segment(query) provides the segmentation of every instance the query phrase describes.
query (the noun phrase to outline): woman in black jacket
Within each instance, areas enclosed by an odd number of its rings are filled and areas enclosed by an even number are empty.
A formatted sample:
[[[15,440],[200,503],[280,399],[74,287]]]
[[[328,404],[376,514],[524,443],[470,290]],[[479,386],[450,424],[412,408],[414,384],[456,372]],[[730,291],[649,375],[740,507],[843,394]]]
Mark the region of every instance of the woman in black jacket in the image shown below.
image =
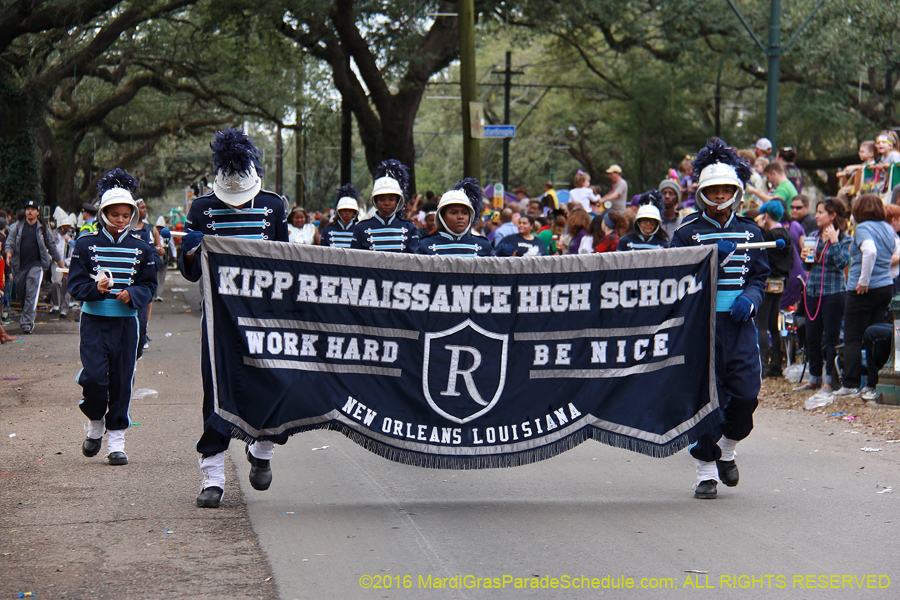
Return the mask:
[[[766,284],[766,291],[756,319],[758,331],[763,377],[782,377],[782,358],[780,334],[778,326],[778,317],[786,280],[793,264],[793,243],[789,232],[782,226],[781,221],[784,215],[784,204],[778,199],[762,204],[758,220],[765,241],[784,240],[785,246],[780,249],[768,249],[767,253],[771,272]],[[771,335],[771,346],[768,340]]]

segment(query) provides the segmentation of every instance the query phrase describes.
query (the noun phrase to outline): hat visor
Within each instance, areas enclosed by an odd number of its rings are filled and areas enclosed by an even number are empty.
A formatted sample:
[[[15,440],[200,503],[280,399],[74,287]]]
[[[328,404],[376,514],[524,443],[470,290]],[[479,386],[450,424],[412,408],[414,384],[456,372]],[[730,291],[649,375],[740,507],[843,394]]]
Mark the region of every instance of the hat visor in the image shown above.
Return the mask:
[[[261,189],[261,179],[258,178],[251,188],[237,193],[230,193],[219,185],[218,181],[214,181],[213,186],[214,193],[217,198],[229,206],[236,207],[242,206],[251,200],[258,194]]]
[[[699,184],[697,189],[699,190],[716,185],[730,185],[742,190],[745,185],[733,177],[714,177],[706,180]]]

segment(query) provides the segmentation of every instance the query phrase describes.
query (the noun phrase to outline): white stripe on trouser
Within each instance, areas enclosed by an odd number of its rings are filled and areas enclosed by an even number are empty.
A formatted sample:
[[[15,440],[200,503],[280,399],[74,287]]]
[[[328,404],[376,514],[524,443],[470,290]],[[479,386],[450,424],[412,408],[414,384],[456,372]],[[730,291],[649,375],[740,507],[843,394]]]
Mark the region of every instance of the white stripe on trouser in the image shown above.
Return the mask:
[[[218,487],[224,490],[225,480],[224,468],[225,456],[224,451],[205,458],[201,455],[198,459],[198,463],[203,475],[203,481],[201,485],[201,491],[209,487]]]
[[[697,484],[709,480],[713,480],[720,482],[718,475],[718,471],[715,461],[709,462],[695,459],[695,463],[697,472]]]
[[[70,297],[67,292],[66,288],[63,284],[63,274],[56,263],[51,263],[51,303],[60,309],[61,314],[67,313],[67,307]]]
[[[43,274],[43,267],[39,271],[38,280],[37,284],[35,288],[34,301],[31,307],[32,323],[36,312],[36,308],[38,304],[40,295],[40,289],[42,284]]]
[[[124,452],[124,445],[125,429],[121,430],[109,430],[107,438],[107,449],[108,453],[117,452]]]
[[[736,447],[739,441],[732,440],[724,436],[722,436],[717,443],[722,452],[721,460],[726,461],[731,461],[735,460],[736,454]]]
[[[89,420],[85,426],[86,437],[96,440],[102,438],[105,431],[105,418],[100,420]]]
[[[274,442],[268,441],[258,441],[251,444],[249,448],[250,453],[256,458],[262,460],[271,460],[274,453]]]
[[[16,292],[23,301],[23,306],[20,318],[20,326],[27,328],[31,328],[34,324],[36,309],[39,299],[43,275],[43,269],[39,266],[35,266],[22,273],[16,279]],[[33,296],[33,301],[28,303],[29,295]],[[24,294],[22,294],[22,288],[24,288]]]

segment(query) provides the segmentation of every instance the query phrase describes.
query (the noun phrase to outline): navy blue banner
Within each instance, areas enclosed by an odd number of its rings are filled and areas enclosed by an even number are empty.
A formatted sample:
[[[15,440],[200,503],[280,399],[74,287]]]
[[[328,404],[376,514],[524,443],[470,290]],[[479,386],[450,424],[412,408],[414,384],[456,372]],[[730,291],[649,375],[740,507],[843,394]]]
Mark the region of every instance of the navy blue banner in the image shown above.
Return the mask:
[[[714,246],[654,251],[533,258],[464,258],[402,255],[206,236],[202,244],[205,323],[215,383],[217,428],[245,440],[265,439],[283,442],[294,433],[321,428],[336,429],[370,450],[392,460],[424,467],[465,469],[516,466],[551,457],[590,439],[653,456],[666,457],[691,443],[720,419],[713,367],[715,285]]]

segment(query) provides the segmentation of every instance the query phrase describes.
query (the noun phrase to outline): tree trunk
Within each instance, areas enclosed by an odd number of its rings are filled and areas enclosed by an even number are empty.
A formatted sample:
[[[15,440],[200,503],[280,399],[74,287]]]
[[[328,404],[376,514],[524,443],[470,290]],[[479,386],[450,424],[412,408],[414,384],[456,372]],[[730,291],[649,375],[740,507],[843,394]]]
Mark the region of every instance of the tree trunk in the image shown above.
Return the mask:
[[[40,122],[40,104],[30,97],[20,91],[5,73],[0,73],[0,206],[8,206],[16,210],[29,200],[44,201],[40,186],[39,155],[37,140],[37,127]]]

